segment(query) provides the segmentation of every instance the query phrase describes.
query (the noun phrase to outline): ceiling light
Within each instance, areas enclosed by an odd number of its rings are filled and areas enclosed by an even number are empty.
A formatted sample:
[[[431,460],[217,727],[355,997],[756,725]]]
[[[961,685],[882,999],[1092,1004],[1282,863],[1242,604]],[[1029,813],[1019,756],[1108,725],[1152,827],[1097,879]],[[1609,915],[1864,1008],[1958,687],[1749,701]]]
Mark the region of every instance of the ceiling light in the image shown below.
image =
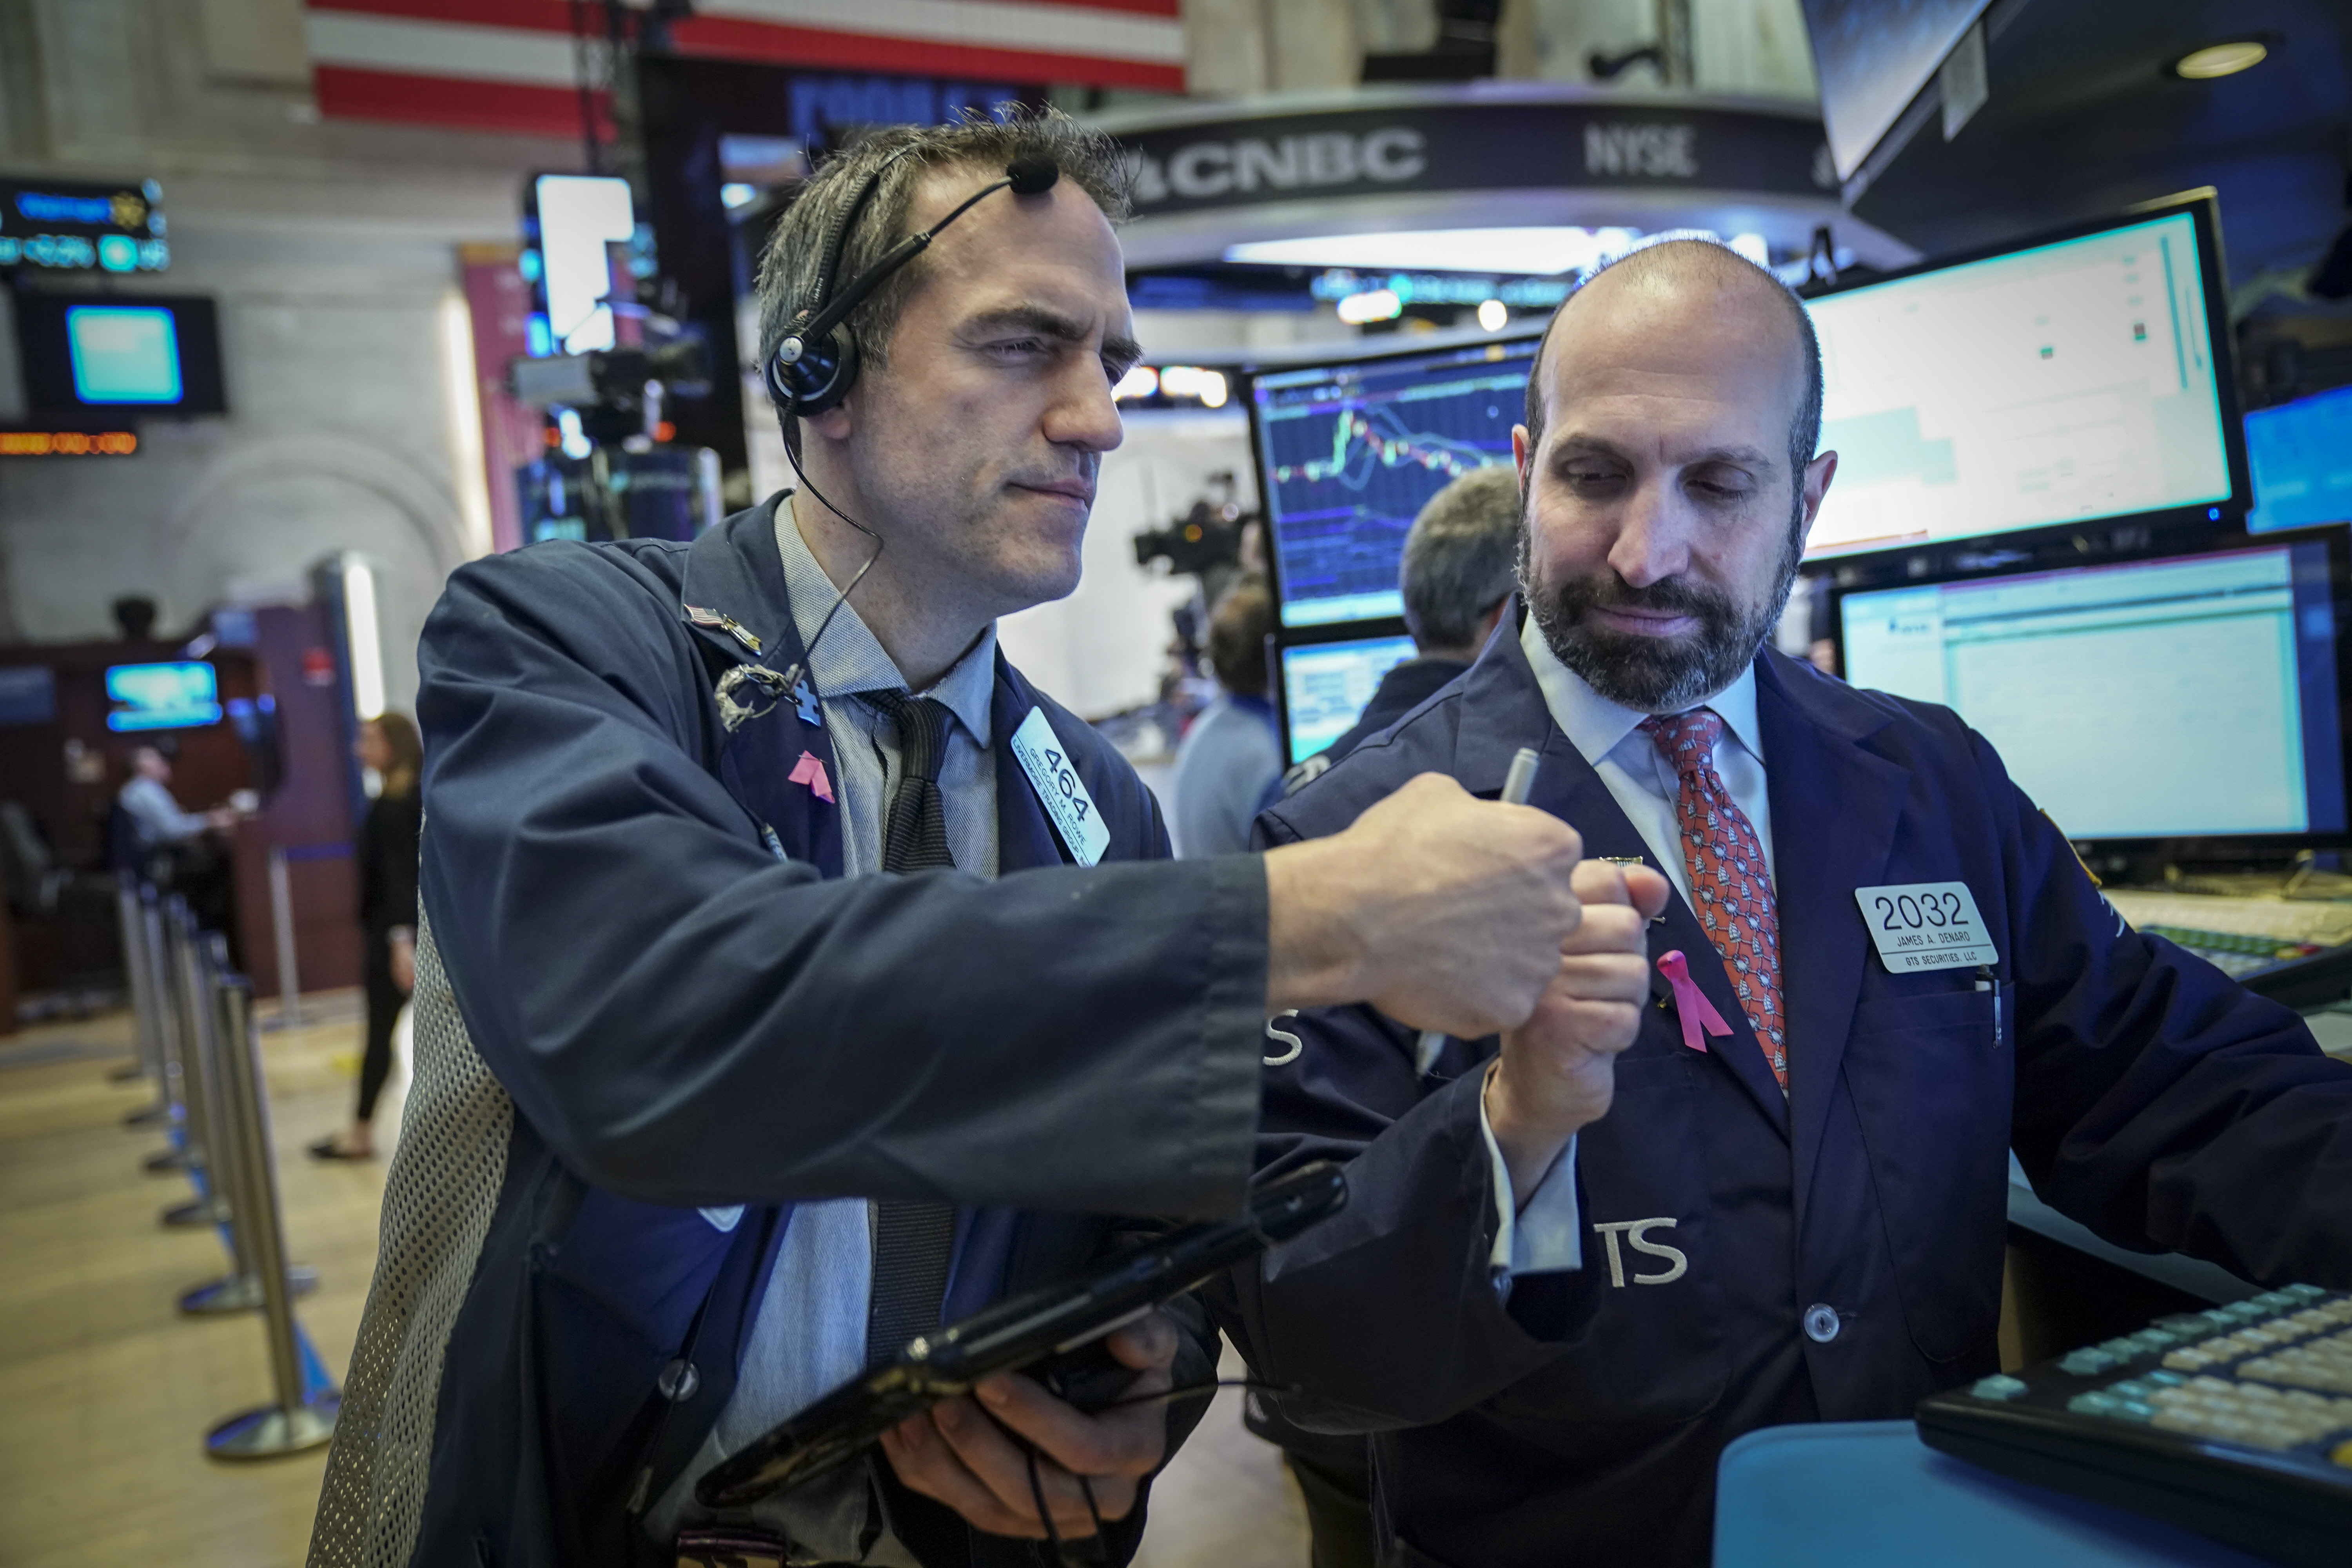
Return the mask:
[[[1235,244],[1225,248],[1223,258],[1231,263],[1349,268],[1378,273],[1395,271],[1470,271],[1496,275],[1550,276],[1588,268],[1630,246],[1639,231],[1621,228],[1589,230],[1575,226],[1428,230],[1362,235],[1339,235]]]
[[[1396,291],[1386,289],[1379,289],[1350,295],[1338,301],[1336,309],[1339,319],[1347,324],[1359,325],[1395,319],[1402,312],[1402,302]]]
[[[2263,42],[2250,38],[2216,43],[2195,49],[2171,61],[2168,68],[2170,73],[2182,79],[2200,80],[2227,77],[2247,69],[2263,61],[2270,51]]]
[[[1507,307],[1498,299],[1487,299],[1477,307],[1476,318],[1481,328],[1489,332],[1500,331],[1507,323],[1510,315]]]

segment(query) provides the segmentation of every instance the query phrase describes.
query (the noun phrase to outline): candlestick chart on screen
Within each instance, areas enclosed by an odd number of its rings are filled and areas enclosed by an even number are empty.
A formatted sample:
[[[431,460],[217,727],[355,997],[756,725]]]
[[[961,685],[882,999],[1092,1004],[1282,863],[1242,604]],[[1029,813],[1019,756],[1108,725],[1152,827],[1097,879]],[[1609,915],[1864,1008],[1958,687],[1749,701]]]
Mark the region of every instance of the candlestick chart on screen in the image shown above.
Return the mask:
[[[1450,481],[1482,466],[1510,461],[1510,430],[1521,415],[1526,363],[1516,360],[1328,379],[1317,384],[1269,388],[1259,399],[1263,455],[1286,625],[1313,625],[1401,614],[1397,577],[1405,534],[1423,506]]]

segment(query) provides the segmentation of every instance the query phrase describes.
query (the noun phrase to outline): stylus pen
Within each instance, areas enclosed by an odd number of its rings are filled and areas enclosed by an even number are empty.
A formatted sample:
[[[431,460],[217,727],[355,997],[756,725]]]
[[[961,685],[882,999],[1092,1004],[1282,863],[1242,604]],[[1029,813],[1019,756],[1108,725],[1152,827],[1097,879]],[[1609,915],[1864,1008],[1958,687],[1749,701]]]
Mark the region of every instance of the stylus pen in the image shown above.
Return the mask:
[[[1522,747],[1517,752],[1508,769],[1499,798],[1505,804],[1525,805],[1529,797],[1539,765],[1539,755],[1536,749]],[[1418,1075],[1424,1076],[1430,1072],[1448,1037],[1443,1031],[1426,1030],[1420,1035],[1416,1055]]]

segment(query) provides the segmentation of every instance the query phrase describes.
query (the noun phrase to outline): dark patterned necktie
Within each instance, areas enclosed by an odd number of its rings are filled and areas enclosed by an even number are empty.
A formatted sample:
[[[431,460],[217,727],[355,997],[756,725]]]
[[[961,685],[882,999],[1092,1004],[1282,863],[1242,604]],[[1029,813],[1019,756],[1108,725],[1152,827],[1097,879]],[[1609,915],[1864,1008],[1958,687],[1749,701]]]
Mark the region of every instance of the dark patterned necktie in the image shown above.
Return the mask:
[[[1782,1089],[1787,1091],[1787,1055],[1781,1005],[1776,901],[1760,841],[1715,768],[1714,756],[1725,727],[1719,715],[1701,707],[1680,714],[1645,719],[1640,725],[1676,770],[1680,784],[1675,812],[1694,904],[1711,942],[1729,970],[1736,993]]]
[[[878,1200],[876,1205],[875,1237],[866,1361],[868,1369],[890,1363],[909,1340],[938,1328],[953,1248],[957,1211],[950,1205],[908,1200]],[[900,874],[954,867],[946,832],[942,797],[937,782],[952,717],[941,703],[897,691],[875,690],[861,695],[895,721],[899,740],[899,768],[884,814],[882,870]]]

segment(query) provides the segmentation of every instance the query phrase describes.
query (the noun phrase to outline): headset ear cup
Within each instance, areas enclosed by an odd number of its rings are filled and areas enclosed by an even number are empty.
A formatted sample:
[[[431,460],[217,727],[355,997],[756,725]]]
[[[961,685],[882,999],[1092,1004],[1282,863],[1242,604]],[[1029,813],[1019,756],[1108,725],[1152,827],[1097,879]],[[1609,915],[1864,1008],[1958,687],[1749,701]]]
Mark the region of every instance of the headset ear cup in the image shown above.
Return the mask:
[[[845,324],[834,327],[820,342],[804,346],[799,359],[787,364],[779,357],[772,357],[766,371],[767,388],[782,412],[794,416],[812,419],[841,405],[858,375],[860,358],[855,335]]]

